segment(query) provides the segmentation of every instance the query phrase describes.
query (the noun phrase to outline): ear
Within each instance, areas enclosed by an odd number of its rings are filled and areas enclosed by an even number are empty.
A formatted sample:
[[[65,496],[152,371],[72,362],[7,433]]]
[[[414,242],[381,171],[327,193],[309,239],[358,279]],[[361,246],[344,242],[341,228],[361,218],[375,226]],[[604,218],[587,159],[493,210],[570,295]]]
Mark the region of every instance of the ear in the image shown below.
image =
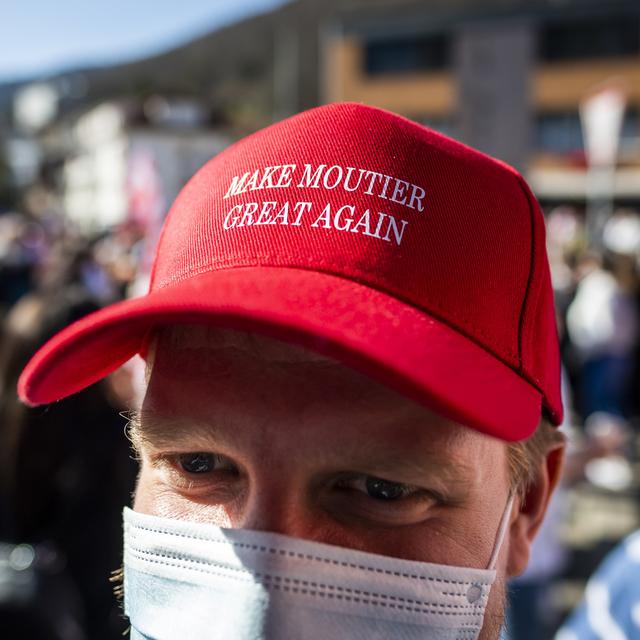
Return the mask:
[[[535,477],[524,496],[524,500],[518,498],[514,504],[514,515],[509,531],[509,545],[506,571],[509,577],[516,576],[522,573],[528,565],[532,543],[543,521],[550,499],[560,480],[563,466],[565,450],[565,443],[558,443],[552,447],[541,461],[536,471]]]

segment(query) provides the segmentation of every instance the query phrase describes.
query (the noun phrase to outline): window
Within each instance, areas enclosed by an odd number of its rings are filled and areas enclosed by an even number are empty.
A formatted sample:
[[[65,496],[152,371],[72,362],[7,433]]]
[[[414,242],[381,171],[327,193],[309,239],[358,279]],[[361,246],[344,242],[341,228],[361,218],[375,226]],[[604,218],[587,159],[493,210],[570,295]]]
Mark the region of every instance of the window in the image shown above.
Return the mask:
[[[620,140],[619,153],[622,158],[626,156],[632,157],[637,157],[640,146],[640,110],[636,107],[628,107],[625,116],[622,127]]]
[[[370,75],[442,70],[449,65],[450,55],[450,38],[448,34],[434,34],[399,38],[378,39],[366,41],[364,49],[364,62],[365,72]]]
[[[566,112],[564,113],[549,113],[537,115],[535,126],[535,144],[536,150],[555,154],[568,155],[582,153],[584,145],[580,118],[578,112]],[[637,148],[637,143],[640,132],[640,112],[637,108],[629,107],[625,113],[620,135],[620,141],[619,152],[620,156],[633,155]]]
[[[640,54],[640,14],[593,17],[546,24],[541,29],[539,36],[539,56],[542,61],[556,62],[605,57],[631,56]]]
[[[583,151],[583,142],[580,118],[578,112],[574,113],[564,113],[544,114],[537,117],[535,127],[535,147],[539,151],[563,155],[577,153]]]

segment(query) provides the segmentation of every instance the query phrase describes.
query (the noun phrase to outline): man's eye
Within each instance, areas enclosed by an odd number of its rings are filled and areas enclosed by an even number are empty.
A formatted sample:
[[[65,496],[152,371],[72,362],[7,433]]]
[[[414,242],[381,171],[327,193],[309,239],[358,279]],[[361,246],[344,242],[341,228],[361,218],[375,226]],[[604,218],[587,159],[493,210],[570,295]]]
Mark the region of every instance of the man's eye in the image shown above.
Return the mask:
[[[346,489],[358,491],[364,494],[370,498],[379,501],[388,502],[397,501],[415,494],[420,489],[404,484],[390,481],[377,477],[360,475],[341,479],[336,486],[342,489]]]
[[[178,455],[177,461],[182,470],[188,473],[198,474],[211,472],[214,468],[215,464],[212,454],[202,453],[191,453],[187,454]]]
[[[180,469],[188,474],[193,474],[193,475],[210,473],[214,471],[235,471],[236,469],[232,462],[222,456],[214,454],[201,452],[196,452],[192,453],[182,454],[176,456],[176,462]]]
[[[398,483],[387,481],[383,479],[367,476],[365,483],[367,494],[372,498],[379,500],[387,501],[396,500],[405,496],[411,491],[408,486]]]

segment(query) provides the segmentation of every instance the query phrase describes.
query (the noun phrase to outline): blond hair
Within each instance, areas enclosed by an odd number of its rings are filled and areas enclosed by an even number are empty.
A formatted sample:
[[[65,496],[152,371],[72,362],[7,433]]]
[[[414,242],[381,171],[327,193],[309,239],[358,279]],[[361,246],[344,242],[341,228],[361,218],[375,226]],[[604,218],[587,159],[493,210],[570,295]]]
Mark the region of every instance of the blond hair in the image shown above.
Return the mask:
[[[537,471],[549,452],[555,448],[563,445],[565,441],[565,436],[545,418],[543,417],[532,436],[522,441],[507,444],[507,461],[512,490],[523,500],[528,490],[536,480]]]

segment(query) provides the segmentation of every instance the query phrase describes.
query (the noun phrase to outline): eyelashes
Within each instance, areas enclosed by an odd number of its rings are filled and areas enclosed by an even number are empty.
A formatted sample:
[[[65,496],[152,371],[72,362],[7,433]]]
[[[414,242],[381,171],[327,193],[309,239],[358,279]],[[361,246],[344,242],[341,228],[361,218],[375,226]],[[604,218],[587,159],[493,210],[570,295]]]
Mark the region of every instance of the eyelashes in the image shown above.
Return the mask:
[[[340,489],[356,491],[373,500],[384,502],[392,502],[401,500],[415,495],[421,492],[420,488],[402,483],[395,482],[370,475],[354,474],[340,479],[335,486]]]
[[[238,474],[239,472],[235,464],[228,458],[218,454],[202,452],[194,452],[190,453],[178,454],[174,456],[174,463],[187,474],[192,475],[201,475],[218,471],[225,471]]]
[[[340,490],[351,490],[376,501],[385,502],[396,502],[424,492],[419,487],[393,481],[370,475],[360,474],[347,474],[339,479],[333,486]],[[239,471],[236,465],[228,458],[219,454],[204,452],[190,452],[188,453],[175,454],[167,457],[176,469],[190,479],[201,479],[216,472],[223,472],[234,475],[239,475]]]

